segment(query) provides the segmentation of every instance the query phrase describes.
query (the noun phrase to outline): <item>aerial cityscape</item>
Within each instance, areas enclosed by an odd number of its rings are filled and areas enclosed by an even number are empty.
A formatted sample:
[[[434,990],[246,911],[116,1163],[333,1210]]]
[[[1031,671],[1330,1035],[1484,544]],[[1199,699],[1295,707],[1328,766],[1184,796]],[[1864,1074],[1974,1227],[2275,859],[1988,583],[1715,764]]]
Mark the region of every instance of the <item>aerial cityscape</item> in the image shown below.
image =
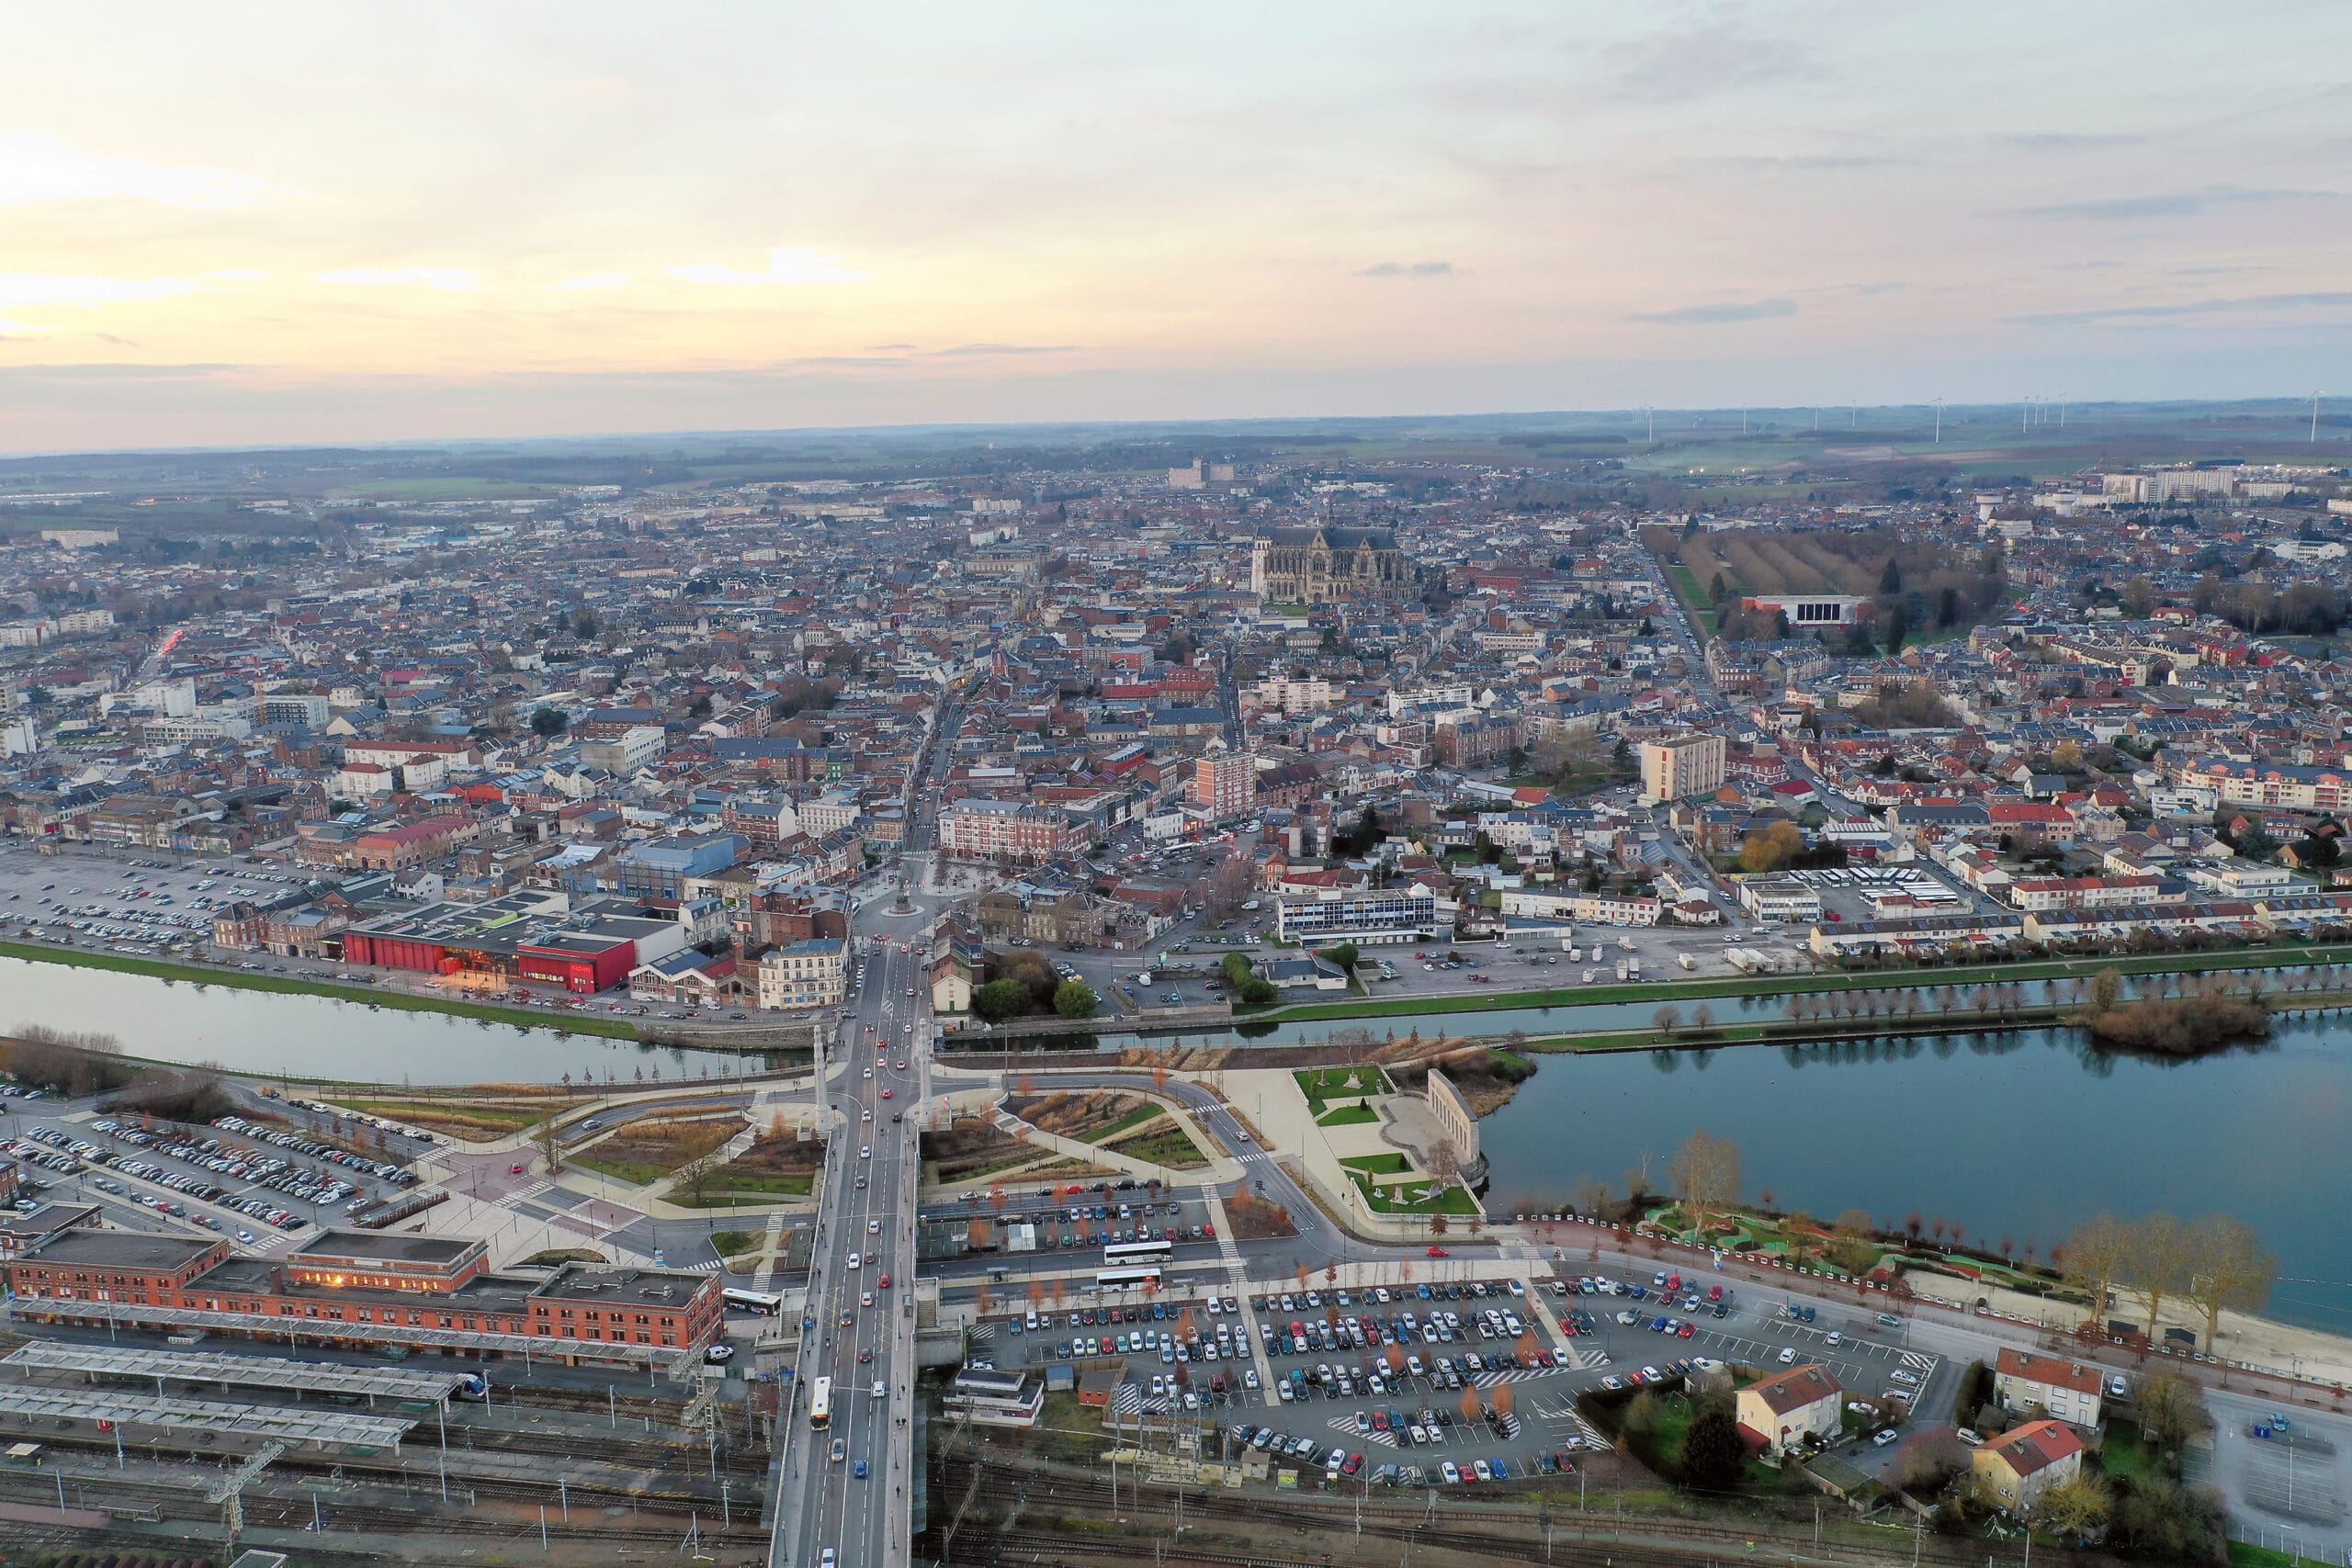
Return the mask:
[[[2345,364],[2340,128],[2245,186],[2225,158],[2324,127],[2341,17],[2260,6],[2277,80],[2252,73],[2215,17],[2155,6],[2080,81],[1972,60],[1910,101],[1867,67],[1974,43],[1954,21],[1724,6],[1641,17],[1508,11],[1437,33],[1406,17],[1203,18],[1201,84],[1132,19],[716,17],[375,17],[335,6],[132,29],[67,15],[33,29],[51,72],[0,126],[0,1562],[58,1568],[674,1561],[815,1568],[1477,1568],[1500,1563],[2352,1564],[2352,406],[2314,385]],[[2192,112],[2146,79],[2202,51],[2211,73]],[[2114,25],[2055,16],[2052,42],[2103,48]],[[1967,205],[1984,254],[1934,231]]]

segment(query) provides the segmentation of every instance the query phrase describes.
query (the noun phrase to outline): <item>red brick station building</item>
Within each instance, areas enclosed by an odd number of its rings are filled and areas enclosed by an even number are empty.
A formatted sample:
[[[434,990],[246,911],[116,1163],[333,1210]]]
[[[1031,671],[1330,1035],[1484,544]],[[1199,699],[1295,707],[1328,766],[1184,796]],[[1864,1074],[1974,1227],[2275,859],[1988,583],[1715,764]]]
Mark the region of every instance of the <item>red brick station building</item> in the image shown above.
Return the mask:
[[[465,1356],[541,1356],[566,1361],[666,1366],[699,1357],[721,1328],[721,1288],[716,1275],[568,1262],[546,1273],[493,1271],[482,1240],[332,1228],[278,1259],[233,1256],[226,1240],[74,1227],[51,1234],[7,1265],[17,1316],[46,1322],[120,1325],[364,1348],[404,1347]]]

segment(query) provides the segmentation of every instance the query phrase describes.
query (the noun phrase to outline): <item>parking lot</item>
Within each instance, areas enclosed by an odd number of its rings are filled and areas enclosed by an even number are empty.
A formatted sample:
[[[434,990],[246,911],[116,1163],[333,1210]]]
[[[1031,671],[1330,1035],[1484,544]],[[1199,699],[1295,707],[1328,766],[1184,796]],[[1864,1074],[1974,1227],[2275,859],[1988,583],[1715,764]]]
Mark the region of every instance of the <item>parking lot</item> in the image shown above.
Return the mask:
[[[2245,1537],[2328,1561],[2343,1561],[2352,1551],[2352,1521],[2347,1521],[2346,1500],[2352,1480],[2352,1424],[2323,1413],[2261,1403],[2247,1396],[2216,1392],[2208,1395],[2208,1404],[2215,1423],[2211,1454],[2190,1453],[2188,1478],[2218,1486],[2246,1528]]]
[[[1917,913],[1949,916],[1976,913],[1979,897],[1970,889],[1948,880],[1939,869],[1926,863],[1880,866],[1858,863],[1845,868],[1790,871],[1786,875],[1814,887],[1821,898],[1825,915],[1841,921],[1869,921]]]
[[[1912,1350],[1872,1314],[1816,1307],[1812,1324],[1791,1318],[1780,1299],[1750,1299],[1713,1280],[1659,1273],[1648,1279],[1510,1279],[1340,1290],[1171,1291],[1166,1299],[1050,1307],[1030,1330],[1026,1309],[983,1322],[973,1335],[981,1353],[1001,1367],[1066,1364],[1119,1370],[1114,1409],[1122,1416],[1163,1415],[1219,1425],[1227,1458],[1244,1447],[1331,1473],[1408,1485],[1416,1465],[1429,1483],[1522,1478],[1555,1471],[1601,1437],[1576,1408],[1584,1391],[1676,1384],[1690,1370],[1725,1361],[1768,1373],[1807,1362],[1826,1367],[1870,1417],[1864,1424],[1937,1419],[1952,1385],[1935,1357]],[[1894,1451],[1857,1438],[1849,1453],[1864,1465]]]
[[[53,853],[22,843],[0,851],[0,927],[32,927],[41,939],[107,947],[109,951],[159,953],[209,942],[215,912],[242,899],[268,899],[303,883],[300,874],[246,863],[233,857],[180,857],[142,851],[107,852],[89,846],[52,846]]]
[[[346,1224],[371,1207],[396,1200],[417,1183],[406,1167],[427,1145],[393,1130],[367,1127],[300,1106],[288,1106],[284,1123],[232,1114],[209,1126],[74,1111],[55,1100],[0,1099],[0,1142],[26,1162],[51,1201],[95,1202],[117,1215],[131,1211],[134,1228],[167,1228],[227,1235],[252,1250],[276,1250],[313,1226]],[[333,1122],[340,1133],[320,1131]]]

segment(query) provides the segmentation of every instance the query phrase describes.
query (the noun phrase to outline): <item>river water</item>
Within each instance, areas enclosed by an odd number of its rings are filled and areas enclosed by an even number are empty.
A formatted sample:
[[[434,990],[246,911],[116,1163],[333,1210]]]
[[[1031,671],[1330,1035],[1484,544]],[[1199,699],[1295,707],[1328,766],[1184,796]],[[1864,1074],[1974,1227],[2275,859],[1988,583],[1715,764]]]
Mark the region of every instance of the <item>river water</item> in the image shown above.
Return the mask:
[[[2352,1230],[2342,1212],[2352,1157],[2352,1020],[2283,1016],[2267,1046],[2177,1064],[2088,1052],[2072,1031],[2048,1030],[1806,1046],[1540,1056],[1541,1071],[1481,1127],[1494,1198],[1506,1211],[1522,1197],[1563,1202],[1574,1180],[1589,1174],[1622,1190],[1625,1171],[1646,1161],[1656,1187],[1679,1142],[1699,1125],[1739,1144],[1747,1197],[1771,1190],[1777,1205],[1828,1216],[1855,1206],[1892,1223],[1913,1210],[1964,1224],[1971,1238],[2059,1243],[2072,1225],[2105,1208],[2127,1216],[2160,1207],[2187,1216],[2224,1208],[2255,1225],[2283,1260],[2272,1315],[2352,1333]],[[114,1033],[130,1055],[244,1072],[424,1085],[507,1081],[717,1077],[758,1068],[762,1060],[334,1000],[0,959],[0,1030],[32,1023]],[[1571,1028],[1646,1027],[1656,1004],[1615,1004],[1368,1021],[1376,1032],[1554,1032]],[[1721,1021],[1783,1017],[1779,998],[1713,1003]],[[1284,1024],[1254,1041],[1313,1043],[1344,1023]],[[1136,1043],[1133,1035],[1103,1037],[1106,1050]]]
[[[761,1056],[639,1044],[634,1042],[293,994],[272,993],[0,957],[0,1031],[37,1023],[69,1032],[95,1031],[115,1035],[129,1055],[178,1063],[209,1062],[237,1072],[421,1085],[507,1082],[553,1083],[564,1077],[628,1082],[658,1070],[663,1081],[757,1070]]]
[[[1695,1127],[1732,1139],[1741,1150],[1745,1197],[1827,1218],[1855,1206],[1893,1225],[1911,1212],[1962,1224],[1972,1244],[2031,1240],[2042,1252],[2096,1213],[2233,1213],[2257,1229],[2282,1263],[2269,1316],[2352,1333],[2352,1227],[2343,1212],[2352,1156],[2352,1020],[2299,1016],[2279,1018],[2267,1045],[2181,1063],[2112,1055],[2089,1050],[2068,1030],[1677,1053],[1543,1055],[1539,1072],[1481,1126],[1495,1205],[1507,1213],[1525,1198],[1562,1204],[1576,1179],[1590,1175],[1622,1194],[1626,1172],[1647,1162],[1650,1190],[1663,1190],[1675,1149]]]

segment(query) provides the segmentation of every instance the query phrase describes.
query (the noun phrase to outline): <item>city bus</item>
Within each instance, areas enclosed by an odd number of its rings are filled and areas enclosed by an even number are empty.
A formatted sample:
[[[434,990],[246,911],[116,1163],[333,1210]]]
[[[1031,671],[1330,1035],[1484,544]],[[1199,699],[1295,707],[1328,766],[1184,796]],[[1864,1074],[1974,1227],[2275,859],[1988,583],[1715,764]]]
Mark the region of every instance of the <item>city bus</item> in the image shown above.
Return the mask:
[[[819,1377],[812,1382],[809,1415],[812,1429],[823,1429],[829,1427],[832,1396],[832,1380],[829,1377]]]
[[[1108,1244],[1103,1248],[1103,1261],[1106,1267],[1117,1267],[1137,1263],[1168,1260],[1172,1255],[1172,1244],[1164,1239],[1120,1244]]]
[[[1149,1262],[1124,1268],[1107,1268],[1097,1272],[1096,1282],[1097,1289],[1136,1289],[1148,1285],[1156,1288],[1161,1280],[1162,1268],[1159,1262]]]
[[[774,1316],[779,1314],[782,1298],[780,1294],[728,1287],[722,1291],[722,1301],[725,1307],[763,1315]]]

